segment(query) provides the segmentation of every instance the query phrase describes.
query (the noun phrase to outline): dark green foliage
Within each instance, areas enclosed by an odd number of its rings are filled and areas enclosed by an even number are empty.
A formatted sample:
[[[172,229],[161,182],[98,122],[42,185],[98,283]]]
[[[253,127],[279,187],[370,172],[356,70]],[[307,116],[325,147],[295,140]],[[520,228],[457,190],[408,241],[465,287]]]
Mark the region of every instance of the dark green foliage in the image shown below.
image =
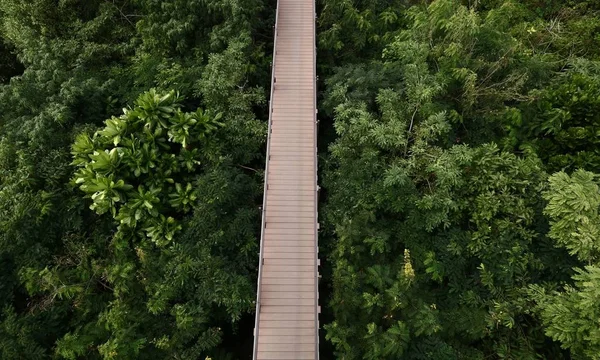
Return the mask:
[[[88,244],[100,252],[85,254],[81,248],[79,253],[87,257],[86,262],[31,274],[31,290],[64,291],[64,298],[80,304],[81,316],[100,310],[97,321],[77,326],[58,341],[57,353],[68,358],[95,356],[88,350],[96,347],[103,358],[163,357],[196,358],[219,344],[222,334],[219,324],[233,322],[252,309],[253,287],[251,272],[256,245],[254,234],[258,221],[256,212],[240,205],[252,206],[257,186],[252,179],[222,160],[211,144],[218,138],[219,116],[212,116],[200,109],[193,113],[182,112],[175,93],[161,94],[151,91],[140,96],[135,105],[120,117],[107,120],[106,126],[92,138],[83,133],[74,144],[74,163],[82,167],[74,180],[93,200],[92,209],[99,213],[110,212],[119,225],[108,245],[108,254],[101,250],[103,242]],[[78,286],[61,289],[58,283],[76,283],[76,278],[88,273],[84,282],[106,283],[103,296]],[[105,309],[88,308],[101,297],[106,297]],[[85,271],[86,263],[92,263],[92,273]],[[192,217],[183,217],[189,211],[193,212]]]
[[[321,52],[319,56],[326,56],[330,62],[353,61],[366,57],[372,56],[381,51],[382,45],[388,42],[400,28],[404,17],[403,13],[411,2],[406,0],[381,1],[345,0],[329,0],[323,2],[323,8],[319,17],[319,25],[321,29],[318,39]]]
[[[326,280],[320,303],[333,320],[325,321],[326,337],[340,359],[599,359],[599,201],[600,7],[592,0],[482,0],[386,1],[326,0],[320,3],[318,43],[323,95],[320,123],[335,136],[323,158],[323,224],[332,237],[322,239]],[[260,0],[110,0],[0,0],[0,339],[0,359],[228,359],[245,357],[225,342],[251,336],[251,330],[237,328],[253,311],[261,185],[265,134],[266,90],[274,3]]]
[[[478,341],[477,352],[482,356],[509,351],[525,358],[545,349],[544,344],[526,344],[533,339],[521,331],[528,321],[528,305],[523,296],[528,283],[540,277],[552,251],[534,230],[541,220],[536,214],[540,207],[540,193],[545,176],[536,159],[519,159],[512,155],[501,153],[493,146],[471,149],[460,144],[448,148],[435,146],[450,128],[443,114],[431,114],[426,123],[415,125],[412,146],[398,137],[395,144],[389,134],[397,134],[403,119],[405,129],[411,117],[392,116],[392,93],[379,96],[383,117],[378,119],[350,104],[339,105],[336,123],[340,138],[331,149],[336,170],[330,173],[328,188],[335,189],[329,200],[329,220],[336,224],[337,245],[332,257],[335,261],[332,305],[337,319],[328,328],[328,338],[337,345],[340,358],[395,358],[406,351],[408,358],[417,358],[419,351],[432,352],[439,347],[459,358],[472,355],[471,343]]]
[[[549,169],[555,171],[564,169],[569,170],[580,168],[600,172],[600,153],[598,135],[598,131],[600,123],[600,79],[596,74],[575,73],[559,78],[555,85],[533,93],[536,99],[532,103],[522,107],[523,111],[516,111],[510,114],[511,124],[511,135],[522,141],[521,148],[533,147],[543,160],[548,163]]]
[[[579,270],[587,261],[573,257],[565,250],[597,242],[594,226],[597,204],[587,205],[583,199],[560,188],[554,175],[548,184],[548,172],[582,167],[595,170],[597,80],[594,49],[584,50],[595,39],[586,38],[598,19],[592,7],[560,5],[561,18],[542,18],[524,1],[464,2],[437,0],[404,11],[406,29],[397,29],[378,46],[357,47],[365,60],[356,64],[358,58],[346,58],[326,81],[324,104],[327,115],[332,115],[337,138],[330,148],[330,156],[324,172],[327,197],[324,216],[335,237],[329,245],[333,287],[330,304],[335,319],[324,327],[339,359],[527,359],[596,358],[595,319],[597,307],[594,269]],[[586,235],[575,237],[573,228],[585,223]],[[575,194],[598,191],[572,185]],[[547,200],[556,194],[561,198],[543,211]],[[365,12],[378,10],[378,4],[366,5]],[[338,51],[334,45],[321,42],[332,51]],[[591,214],[580,219],[583,207]]]
[[[0,359],[90,358],[176,358],[203,359],[216,351],[226,332],[236,331],[238,320],[253,309],[261,173],[249,170],[261,163],[265,126],[253,112],[265,105],[263,87],[270,79],[255,80],[254,72],[265,72],[261,44],[252,38],[262,25],[255,15],[264,9],[262,1],[216,2],[190,1],[31,1],[1,0],[0,9],[3,66],[0,73],[0,226]],[[147,123],[154,131],[162,126],[139,112],[125,131],[121,132],[120,110],[152,86],[163,95],[173,88],[181,93],[181,103],[167,104],[177,116],[169,116],[162,134],[150,141],[142,130]],[[119,206],[101,200],[103,190],[92,187],[109,185],[111,176],[134,187],[121,194]],[[77,165],[91,164],[86,151],[97,157],[96,168],[79,176],[97,202],[84,198],[85,194],[71,184]],[[135,200],[151,202],[152,210],[138,214]],[[94,141],[90,137],[107,118],[110,123]],[[114,149],[123,156],[114,167],[109,152]],[[74,141],[79,158],[73,166],[70,149]],[[207,130],[219,113],[223,126]],[[146,95],[137,105],[146,106],[153,96]],[[197,113],[177,110],[203,108]]]

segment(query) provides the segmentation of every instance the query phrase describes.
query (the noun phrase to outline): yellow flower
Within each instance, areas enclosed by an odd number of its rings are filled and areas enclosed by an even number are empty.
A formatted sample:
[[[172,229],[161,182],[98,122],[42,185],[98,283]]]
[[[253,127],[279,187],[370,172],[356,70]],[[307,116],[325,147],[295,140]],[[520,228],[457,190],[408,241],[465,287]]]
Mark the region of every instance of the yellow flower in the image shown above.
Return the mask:
[[[411,263],[410,255],[410,251],[406,248],[404,251],[404,269],[403,267],[404,276],[408,278],[408,279],[412,279],[415,277],[415,273]]]

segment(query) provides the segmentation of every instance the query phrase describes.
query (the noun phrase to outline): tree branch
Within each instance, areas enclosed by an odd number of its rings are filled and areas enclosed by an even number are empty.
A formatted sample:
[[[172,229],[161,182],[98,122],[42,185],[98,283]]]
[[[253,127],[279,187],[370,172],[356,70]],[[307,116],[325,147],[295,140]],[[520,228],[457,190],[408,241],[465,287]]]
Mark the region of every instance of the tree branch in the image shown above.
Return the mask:
[[[256,169],[245,166],[238,164],[237,165],[237,166],[244,169],[249,170],[256,172],[258,172],[258,170],[256,170]]]

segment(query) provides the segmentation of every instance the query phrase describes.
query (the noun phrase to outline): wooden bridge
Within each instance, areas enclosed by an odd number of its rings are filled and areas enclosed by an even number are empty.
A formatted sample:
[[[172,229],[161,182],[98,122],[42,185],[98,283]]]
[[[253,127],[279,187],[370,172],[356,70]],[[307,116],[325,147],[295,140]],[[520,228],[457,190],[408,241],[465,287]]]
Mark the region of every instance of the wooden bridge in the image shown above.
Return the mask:
[[[317,157],[316,94],[315,5],[314,0],[278,0],[275,30],[267,154],[261,240],[253,360],[272,359],[318,359],[319,335],[318,277],[317,212]]]

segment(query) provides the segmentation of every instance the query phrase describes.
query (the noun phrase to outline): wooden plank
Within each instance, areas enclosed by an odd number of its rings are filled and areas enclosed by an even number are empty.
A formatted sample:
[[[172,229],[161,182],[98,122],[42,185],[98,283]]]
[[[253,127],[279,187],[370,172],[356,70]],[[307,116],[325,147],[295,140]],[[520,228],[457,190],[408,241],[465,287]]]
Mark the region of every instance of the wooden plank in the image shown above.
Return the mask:
[[[264,253],[264,264],[275,265],[288,265],[297,266],[306,264],[308,261],[313,262],[316,260],[316,255],[314,251],[309,253],[298,253],[282,252]]]
[[[314,285],[301,285],[293,283],[283,285],[271,285],[263,284],[262,291],[265,291],[267,293],[275,293],[280,292],[289,293],[314,294],[315,289]],[[290,315],[289,319],[294,319],[294,317]],[[315,298],[312,295],[311,298]],[[303,320],[299,318],[298,320]],[[314,319],[314,313],[313,316]],[[305,320],[309,319],[304,319]]]
[[[316,181],[317,177],[313,175],[314,173],[314,169],[310,171],[306,172],[302,174],[291,174],[288,172],[283,171],[283,169],[273,169],[273,171],[269,171],[269,188],[271,184],[281,183],[291,181],[295,181],[311,183],[316,185]],[[295,195],[294,193],[289,195]]]
[[[287,306],[261,306],[261,313],[287,313],[292,312],[315,314],[315,310],[314,306],[299,306],[294,308]]]
[[[300,145],[309,146],[313,146],[314,143],[315,145],[314,139],[299,138],[285,139],[276,137],[271,139],[271,145],[285,145],[296,146]]]
[[[273,110],[273,116],[274,124],[278,121],[287,122],[297,122],[314,124],[315,118],[315,114],[312,110],[298,109],[293,110],[289,109],[278,108]],[[314,140],[310,138],[309,139],[299,138],[291,138],[286,140]],[[283,140],[282,138],[278,140]],[[277,126],[273,125],[271,126]]]
[[[312,143],[308,143],[303,146],[293,145],[295,144],[289,144],[288,146],[282,145],[276,144],[278,145],[271,144],[270,151],[271,149],[271,156],[273,159],[274,154],[281,156],[291,154],[297,154],[305,156],[316,157],[316,150],[312,147]]]
[[[281,246],[285,246],[285,243],[289,242],[306,243],[315,243],[315,237],[314,233],[307,235],[294,234],[290,235],[269,235],[265,237],[265,241],[267,240],[272,241],[276,241],[280,242]]]
[[[299,158],[292,162],[291,161],[275,160],[271,160],[268,165],[274,170],[276,167],[281,168],[286,168],[290,172],[304,173],[304,171],[314,169],[315,165],[314,160],[313,162],[311,157],[311,159],[305,159]]]
[[[293,107],[289,105],[273,108],[272,115],[273,121],[272,128],[276,126],[285,127],[289,127],[293,126],[300,127],[310,127],[316,129],[315,118],[315,114],[313,110],[302,107]],[[297,138],[293,138],[292,140],[300,140]]]
[[[312,206],[314,201],[314,196],[316,193],[317,189],[315,185],[310,186],[302,185],[297,185],[298,191],[302,191],[302,193],[294,194],[287,195],[286,192],[290,193],[295,190],[293,185],[275,184],[269,184],[267,195],[273,196],[269,199],[299,199],[300,201],[299,206]],[[302,195],[302,197],[298,196]]]
[[[295,184],[293,183],[288,182],[284,183],[275,183],[277,184],[269,183],[268,191],[282,191],[287,190],[291,192],[296,190],[305,192],[308,194],[313,194],[316,190],[316,184],[303,184],[299,183]]]
[[[308,128],[315,129],[316,125],[312,116],[312,111],[308,110],[305,115],[299,114],[278,114],[277,121],[272,124],[272,127],[299,128],[303,129]],[[278,112],[282,108],[274,108],[274,111]]]
[[[290,240],[285,240],[278,238],[269,238],[264,240],[266,244],[268,240],[268,246],[287,247],[293,247],[297,246],[306,247],[313,247],[316,245],[316,241],[312,240],[296,240],[298,239]],[[276,255],[283,256],[285,252],[278,253],[276,252],[272,252],[275,253],[267,258],[275,258],[279,256],[273,256]],[[305,257],[298,255],[299,258],[308,258],[310,257]]]
[[[267,214],[266,222],[284,222],[291,223],[289,222],[304,223],[314,223],[315,214],[314,212],[300,211],[296,210],[296,208],[292,209],[286,209],[286,211],[282,211],[272,208],[266,208]],[[299,205],[303,203],[299,203]]]
[[[311,96],[314,103],[314,94],[313,89],[277,89],[277,92],[275,92],[273,97],[271,100],[272,104],[274,104],[278,101],[286,101],[290,96],[303,97],[307,97]],[[275,81],[275,85],[277,84]]]
[[[261,339],[259,337],[259,344],[266,342],[276,344],[288,344],[295,343],[310,344],[314,344],[316,340],[314,335],[303,336],[291,335],[272,335],[270,336],[265,336]],[[312,306],[311,309],[312,312]]]
[[[314,350],[314,344],[308,343],[294,343],[288,344],[274,343],[270,343],[264,342],[259,344],[258,348],[259,352],[283,352],[285,353],[290,352],[297,353],[303,351],[309,351]]]
[[[270,171],[269,172],[270,176],[269,180],[271,180],[271,178],[280,179],[289,179],[293,180],[298,178],[307,179],[313,179],[313,181],[316,181],[317,177],[315,176],[314,171],[309,171],[303,172],[300,174],[287,172],[282,169],[269,169]]]
[[[313,141],[313,136],[311,136],[307,138],[295,136],[295,137],[287,139],[283,138],[279,139],[273,139],[271,140],[278,141],[284,140],[289,141],[294,141],[290,143],[292,143],[299,142],[304,145],[310,147],[312,147]],[[310,118],[311,122],[312,122],[314,117],[311,113],[307,113],[303,115],[301,115],[305,118]],[[276,115],[275,113],[274,118],[278,117],[277,113]],[[281,116],[280,114],[279,117]]]
[[[299,298],[287,299],[263,299],[261,296],[261,305],[284,306],[315,306],[314,302],[311,302],[306,299]],[[280,273],[270,274],[270,276],[264,276],[262,280],[269,279],[275,279],[284,281],[284,279],[288,283],[308,279],[314,279],[314,271],[309,273]],[[282,300],[280,301],[274,301],[276,300]]]
[[[304,143],[299,144],[297,143],[279,144],[274,144],[272,143],[270,147],[271,151],[271,155],[279,153],[285,153],[294,152],[311,154],[311,155],[316,153],[316,151],[312,145],[312,141]]]
[[[276,228],[266,227],[265,230],[265,234],[268,235],[295,235],[299,234],[304,235],[311,235],[315,233],[315,230],[311,228],[304,228],[300,229],[290,228]]]
[[[270,185],[280,183],[295,184],[293,183],[316,185],[316,177],[304,175],[300,176],[295,176],[296,174],[290,174],[282,172],[276,176],[269,177],[268,181]],[[310,157],[314,157],[314,154],[311,154]],[[295,160],[298,158],[294,158],[291,160]]]
[[[279,109],[275,111],[273,118],[281,118],[277,121],[299,121],[298,118],[306,119],[304,121],[309,121],[314,124],[314,114],[311,112],[307,112],[303,114],[291,113],[287,110],[279,110]],[[292,141],[304,140],[300,143],[311,146],[313,138],[300,138],[297,137],[293,138],[286,139]],[[278,140],[285,140],[283,139],[275,139]]]
[[[306,214],[311,210],[315,212],[314,208],[315,202],[316,188],[303,190],[303,194],[297,194],[289,195],[285,194],[286,189],[279,188],[270,184],[267,193],[267,205],[265,210],[271,213],[268,215],[280,215],[283,217],[293,217],[297,216],[302,217],[311,217],[311,214]],[[277,207],[283,207],[283,212]]]
[[[266,211],[270,211],[270,207],[281,205],[296,205],[299,207],[314,207],[316,199],[315,200],[316,191],[311,191],[310,193],[300,196],[299,194],[291,195],[284,195],[270,194],[267,190],[267,202]]]
[[[276,199],[269,197],[265,209],[269,214],[272,212],[276,213],[284,210],[281,209],[293,208],[300,212],[312,212],[316,213],[314,210],[314,196],[312,201],[303,201],[299,199],[285,200],[287,199]]]
[[[279,211],[269,208],[267,211],[267,223],[287,223],[310,224],[314,224],[315,220],[315,216],[314,213],[301,212],[297,211]]]
[[[304,115],[285,113],[276,113],[277,121],[272,126],[272,127],[276,126],[289,127],[293,124],[297,125],[301,125],[305,127],[310,127],[316,129],[315,120],[312,111],[311,111]]]
[[[313,299],[296,298],[290,299],[270,299],[266,298],[261,300],[262,306],[270,305],[275,306],[288,306],[292,307],[303,306],[315,306],[315,300]],[[313,333],[316,331],[313,327]]]
[[[304,162],[306,165],[301,168],[289,168],[289,166],[278,166],[283,165],[287,162],[279,160],[279,164],[275,163],[269,162],[269,167],[270,173],[279,172],[282,176],[284,175],[288,177],[297,176],[315,176],[314,172],[316,164],[316,162],[307,158],[294,159],[293,161],[294,163],[298,162],[299,163]],[[307,165],[312,165],[314,169],[307,168]]]
[[[290,81],[296,83],[300,82],[304,84],[305,83],[309,83],[314,84],[316,79],[311,78],[306,80],[306,76],[295,76],[284,73],[280,74],[276,74],[276,82],[279,83],[286,82]],[[314,104],[314,100],[307,96],[303,98],[299,98],[292,100],[295,103],[306,105],[308,107],[312,108]],[[300,72],[304,72],[301,68],[296,70]],[[277,105],[274,102],[273,105]]]
[[[287,212],[291,210],[300,213],[308,213],[312,215],[310,216],[315,216],[315,211],[314,207],[310,205],[306,205],[303,203],[295,203],[287,204],[277,204],[270,206],[268,204],[268,211],[277,212]]]
[[[295,224],[301,227],[315,227],[313,226],[307,226],[307,224],[312,225],[315,221],[315,216],[311,214],[301,213],[277,212],[271,210],[267,210],[266,223],[274,226],[268,226],[271,228],[296,228],[296,226],[290,226],[291,224]],[[282,224],[281,226],[277,224]]]
[[[305,275],[301,273],[314,273],[314,265],[292,265],[288,266],[284,265],[273,265],[265,264],[263,267],[263,274],[268,273],[279,273],[281,272],[288,273],[292,278],[294,274],[298,274],[297,278],[298,277],[302,277]]]
[[[315,129],[313,128],[296,128],[285,126],[279,126],[277,127],[273,127],[272,129],[272,133],[275,134],[275,133],[282,134],[286,136],[289,134],[303,136],[313,136]]]
[[[314,111],[308,110],[304,107],[289,105],[283,106],[283,105],[273,109],[273,119],[279,121],[278,117],[283,121],[288,122],[293,121],[297,121],[310,122],[314,125]],[[275,121],[272,127],[276,126],[277,122]]]
[[[265,236],[265,240],[269,239],[269,240],[273,239],[274,240],[283,242],[286,241],[314,241],[315,235],[316,234],[312,233],[307,235],[301,234],[293,234],[271,235],[269,234],[266,238]]]
[[[273,120],[275,120],[272,126],[278,126],[276,121],[282,121],[288,123],[292,121],[297,122],[303,122],[314,126],[314,111],[305,109],[307,108],[296,106],[289,105],[285,106],[281,106],[273,109]]]
[[[297,178],[315,179],[314,172],[315,174],[315,164],[303,164],[303,166],[296,169],[290,169],[288,165],[284,167],[285,163],[276,163],[271,166],[270,167],[269,175],[273,174],[273,177],[280,175],[297,175]],[[301,187],[291,191],[286,191],[279,189],[276,187],[272,187],[269,181],[267,191],[270,191],[274,196],[278,194],[284,197],[295,198],[301,197],[310,200],[310,196],[313,195],[316,190],[314,182],[313,182],[312,186],[306,187]],[[300,164],[303,159],[297,159],[292,161]],[[292,179],[286,179],[282,177],[281,179],[288,180],[294,180]]]
[[[295,223],[291,222],[289,223],[267,222],[265,228],[266,233],[275,233],[280,232],[284,233],[286,231],[295,232],[304,234],[309,233],[315,229],[314,222],[306,223]]]
[[[314,329],[306,328],[297,329],[283,328],[267,328],[263,329],[260,329],[260,334],[265,336],[276,335],[286,335],[307,336],[314,336]],[[262,308],[269,306],[263,304]],[[314,303],[312,307],[314,308]],[[302,305],[298,306],[301,307]]]
[[[257,360],[307,360],[316,359],[315,355],[314,351],[298,352],[289,352],[291,351],[283,352],[257,352]]]
[[[288,191],[284,191],[275,189],[271,190],[267,190],[267,194],[268,198],[267,201],[272,200],[297,200],[301,201],[305,203],[305,205],[311,204],[314,200],[315,191],[308,191],[306,190],[301,193],[292,194]]]
[[[313,87],[311,86],[299,86],[287,84],[275,84],[276,89],[313,89]]]
[[[268,246],[289,247],[299,246],[306,247],[313,247],[317,245],[317,243],[314,239],[308,240],[286,239],[282,239],[278,236],[268,235],[270,236],[266,236],[264,240],[266,245],[268,241]],[[279,256],[283,256],[284,252],[272,252],[269,258],[276,258]],[[299,258],[301,257],[299,254]]]
[[[291,214],[281,213],[281,217],[276,213],[271,213],[267,212],[267,218],[266,222],[268,228],[275,229],[279,228],[283,229],[294,228],[314,228],[315,217],[313,216],[293,217],[295,216],[283,216]]]
[[[313,131],[317,128],[312,120],[308,121],[307,121],[303,124],[298,124],[297,121],[283,122],[277,122],[272,125],[273,130],[277,129],[296,130],[308,131],[307,130]]]
[[[278,190],[270,187],[271,185],[288,183],[291,181],[305,182],[313,184],[313,188],[308,190],[302,190],[302,199],[310,200],[309,196],[314,194],[316,190],[316,176],[312,175],[315,173],[314,169],[310,169],[305,172],[301,174],[290,174],[285,172],[284,169],[269,169],[269,185],[268,189],[274,190]],[[299,194],[288,194],[290,198],[297,198]],[[309,206],[312,204],[303,204]],[[270,182],[272,178],[274,182]]]
[[[268,239],[268,246],[287,247],[296,247],[294,246],[308,247],[312,246],[313,248],[317,243],[314,241],[289,241],[277,239]],[[265,255],[265,259],[287,259],[291,258],[288,251],[272,251]],[[298,260],[313,259],[315,254],[310,253],[308,254],[295,254]],[[267,242],[265,238],[265,240],[265,245]]]
[[[269,245],[269,247],[263,249],[265,254],[270,253],[303,253],[314,254],[314,246],[310,246],[306,247],[298,246],[294,247],[290,246],[284,247],[280,247],[272,245]],[[290,264],[290,268],[295,266]],[[305,266],[303,265],[298,265],[301,266]]]
[[[276,306],[270,307],[262,306],[261,312],[268,308],[276,308],[281,309],[277,311],[296,311],[300,311],[303,309],[313,309],[309,311],[314,311],[314,306],[299,306],[295,307],[283,306]],[[262,278],[262,284],[280,284],[282,285],[290,283],[290,279],[284,278]],[[303,285],[314,285],[316,280],[313,276],[308,278],[297,278],[292,281],[296,284]]]
[[[278,201],[287,204],[295,202],[299,205],[306,206],[314,206],[315,196],[316,190],[308,191],[304,191],[301,193],[297,193],[291,194],[288,192],[283,192],[279,190],[275,190],[271,191],[267,190],[267,203],[274,202]]]
[[[303,321],[299,320],[293,321],[279,321],[274,320],[270,321],[264,321],[266,322],[261,321],[261,327],[264,328],[314,328],[314,321]]]
[[[265,227],[265,236],[269,236],[280,237],[280,235],[313,235],[315,232],[315,227],[313,226],[300,225],[296,226],[278,226],[277,223],[270,223],[272,224]]]
[[[310,161],[314,163],[315,155],[315,151],[310,151],[302,152],[296,149],[291,149],[287,151],[284,150],[273,153],[273,150],[271,149],[272,153],[270,159],[272,161],[282,160],[283,161],[295,160],[301,158],[305,161]]]

